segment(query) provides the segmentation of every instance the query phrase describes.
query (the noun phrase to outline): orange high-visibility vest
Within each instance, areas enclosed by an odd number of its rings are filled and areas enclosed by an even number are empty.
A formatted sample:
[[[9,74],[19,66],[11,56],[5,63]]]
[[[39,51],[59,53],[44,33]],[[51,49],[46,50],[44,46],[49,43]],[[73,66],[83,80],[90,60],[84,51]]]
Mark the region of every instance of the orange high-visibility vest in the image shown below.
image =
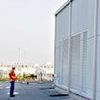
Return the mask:
[[[12,81],[16,81],[17,78],[15,72],[12,70],[9,74],[10,80]]]

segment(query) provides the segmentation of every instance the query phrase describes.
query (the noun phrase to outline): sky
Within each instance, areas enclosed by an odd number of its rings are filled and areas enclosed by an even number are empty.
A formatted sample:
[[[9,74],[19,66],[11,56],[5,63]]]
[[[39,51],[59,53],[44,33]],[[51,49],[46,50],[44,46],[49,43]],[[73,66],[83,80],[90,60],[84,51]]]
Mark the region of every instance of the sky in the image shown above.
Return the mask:
[[[25,64],[37,64],[35,63],[42,64],[48,62],[52,63],[53,65],[54,59],[54,14],[57,9],[63,2],[68,1],[66,0],[0,0],[0,63],[3,64],[14,64],[18,63]]]

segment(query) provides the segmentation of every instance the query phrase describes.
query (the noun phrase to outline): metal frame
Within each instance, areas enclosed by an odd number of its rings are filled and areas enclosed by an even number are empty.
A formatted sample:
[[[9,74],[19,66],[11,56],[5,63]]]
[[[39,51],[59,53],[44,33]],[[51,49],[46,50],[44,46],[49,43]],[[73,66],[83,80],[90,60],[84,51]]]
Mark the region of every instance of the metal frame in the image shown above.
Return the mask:
[[[56,11],[55,16],[56,16],[67,6],[73,1],[75,0],[69,0],[66,2]]]
[[[95,24],[94,31],[95,29],[94,42],[95,45],[94,50],[94,77],[93,90],[93,100],[96,100],[96,96],[97,82],[97,38],[98,24],[98,0],[95,0],[96,4],[95,2]]]

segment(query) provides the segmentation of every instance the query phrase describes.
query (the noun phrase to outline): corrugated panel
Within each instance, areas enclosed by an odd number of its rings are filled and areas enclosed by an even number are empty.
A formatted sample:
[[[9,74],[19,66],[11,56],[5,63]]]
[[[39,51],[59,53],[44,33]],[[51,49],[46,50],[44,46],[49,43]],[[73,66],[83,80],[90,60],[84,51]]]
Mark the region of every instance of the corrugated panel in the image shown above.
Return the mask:
[[[58,84],[60,79],[59,78],[59,70],[60,72],[59,67],[59,59],[60,61],[59,56],[60,58],[59,51],[59,46],[60,45],[56,46],[55,51],[55,75],[56,73],[55,80],[56,78],[55,82],[56,80],[56,84]]]
[[[88,39],[87,46],[87,50],[88,48],[87,53],[88,51],[88,55],[87,58],[88,56],[87,62],[88,60],[87,74],[87,78],[86,76],[87,80],[87,84],[86,85],[87,89],[87,93],[91,98],[93,95],[93,80],[94,74],[93,76],[94,72],[93,69],[94,71],[94,38],[90,38],[92,39]]]
[[[64,7],[66,8],[62,10],[56,17],[56,37],[55,35],[56,39],[55,41],[56,43],[54,44],[59,45],[57,48],[54,49],[57,49],[56,52],[57,50],[55,59],[56,63],[56,69],[55,67],[57,78],[56,80],[59,80],[56,82],[60,85],[61,84],[62,86],[63,83],[67,84],[64,82],[62,81],[67,81],[61,77],[64,76],[62,77],[66,77],[62,74],[64,74],[63,71],[64,70],[63,67],[63,51],[65,50],[62,50],[66,48],[63,47],[63,39],[67,39],[68,38],[69,28],[69,5],[68,7]],[[64,54],[65,56],[65,53]],[[65,61],[64,62],[65,64]],[[65,65],[64,66],[65,68]],[[66,76],[66,73],[65,74]]]
[[[84,96],[93,98],[89,95],[92,94],[88,91],[91,91],[88,85],[89,85],[88,83],[90,82],[90,86],[92,86],[92,81],[89,80],[89,77],[88,77],[92,72],[92,68],[90,71],[88,67],[89,67],[88,64],[88,57],[87,42],[87,32],[85,32],[74,36],[72,36],[71,41],[71,90],[76,93],[79,93],[77,94]]]
[[[82,40],[81,38],[82,42],[81,41],[82,45],[81,43],[82,49],[82,55],[81,53],[82,60],[81,65],[82,63],[81,69],[82,67],[82,72],[81,75],[82,73],[81,77],[82,75],[81,79],[82,77],[81,82],[81,89],[83,94],[86,95],[87,95],[87,84],[88,78],[87,80],[88,72],[88,66],[87,53],[87,32],[84,32],[82,35]]]
[[[74,0],[72,3],[72,34],[81,32],[82,31],[87,29],[88,27],[88,12],[87,8],[88,10],[88,5],[87,0]]]
[[[57,82],[56,80],[57,84],[61,85],[62,83],[62,52],[63,54],[62,49],[62,43],[60,41],[59,44],[56,48],[56,59],[55,57],[56,61],[56,65],[55,63],[56,67],[56,78]]]
[[[80,83],[80,79],[81,81],[80,76],[80,35],[79,34],[77,35],[72,37],[71,40],[71,88],[75,90],[80,91],[81,84]]]
[[[60,50],[59,55],[60,55],[59,59],[60,57],[59,64],[60,62],[59,67],[60,65],[59,70],[60,70],[59,73],[59,77],[60,79],[59,84],[62,85],[62,79],[63,81],[62,75],[63,77],[62,73],[63,75],[63,61],[62,63],[63,59],[63,42],[60,42],[60,49],[59,47]]]
[[[96,6],[96,2],[97,0],[88,0],[88,31],[89,29],[88,34],[88,38],[93,37],[95,32],[95,12],[96,14],[95,10]],[[100,1],[100,0],[98,0],[99,1]],[[100,10],[99,11],[100,13]],[[99,4],[100,4],[100,3],[99,3]]]
[[[62,75],[63,79],[62,82],[63,80],[63,85],[67,87],[68,87],[68,74],[69,70],[68,59],[68,39],[67,39],[63,41],[63,68]]]
[[[60,39],[60,35],[59,30],[60,30],[59,25],[60,24],[59,20],[60,20],[58,16],[56,18],[56,34],[55,32],[56,42],[55,40],[56,44],[59,44]]]
[[[97,58],[97,100],[100,100],[100,36],[98,36],[98,45],[97,50],[98,48],[97,55],[98,53]]]
[[[56,17],[56,26],[57,30],[56,28],[57,32],[56,30],[57,40],[60,41],[68,37],[69,29],[69,6],[67,7],[66,8],[62,10],[63,11],[59,13]]]

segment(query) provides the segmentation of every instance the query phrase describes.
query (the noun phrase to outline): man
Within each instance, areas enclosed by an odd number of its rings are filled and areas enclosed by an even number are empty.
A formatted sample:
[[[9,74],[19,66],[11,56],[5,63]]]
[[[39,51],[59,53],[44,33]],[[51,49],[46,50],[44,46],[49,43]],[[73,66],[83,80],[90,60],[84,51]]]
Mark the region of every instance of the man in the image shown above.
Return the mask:
[[[14,97],[15,96],[14,93],[14,88],[15,82],[17,78],[15,72],[15,67],[12,67],[12,69],[9,74],[10,80],[10,85],[11,83],[10,90],[10,97]]]

